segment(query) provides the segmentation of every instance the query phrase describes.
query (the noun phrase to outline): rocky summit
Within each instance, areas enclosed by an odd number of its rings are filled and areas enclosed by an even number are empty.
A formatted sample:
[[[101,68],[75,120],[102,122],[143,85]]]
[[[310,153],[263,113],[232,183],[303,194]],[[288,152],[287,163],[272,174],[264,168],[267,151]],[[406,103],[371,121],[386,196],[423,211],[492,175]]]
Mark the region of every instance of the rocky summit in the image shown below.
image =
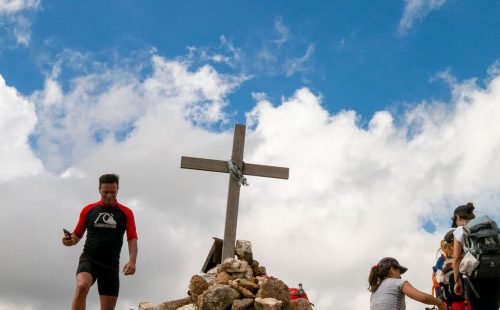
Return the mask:
[[[177,300],[167,301],[157,305],[149,302],[139,303],[139,310],[259,310],[312,310],[311,303],[301,298],[292,301],[288,286],[281,280],[267,275],[266,268],[253,259],[251,243],[245,240],[237,240],[234,258],[228,258],[206,273],[202,273],[192,276],[188,288],[188,296]]]

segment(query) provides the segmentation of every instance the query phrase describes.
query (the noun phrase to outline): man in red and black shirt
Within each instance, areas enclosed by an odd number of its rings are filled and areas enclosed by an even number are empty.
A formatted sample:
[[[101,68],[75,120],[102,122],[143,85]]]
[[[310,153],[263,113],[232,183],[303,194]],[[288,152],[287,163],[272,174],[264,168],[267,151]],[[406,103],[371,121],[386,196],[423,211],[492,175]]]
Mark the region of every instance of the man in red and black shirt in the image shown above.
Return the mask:
[[[133,275],[136,270],[136,260],[138,251],[136,227],[133,212],[128,208],[117,202],[116,198],[119,186],[119,176],[114,174],[105,174],[99,178],[99,190],[101,197],[100,201],[90,204],[83,208],[80,214],[79,220],[70,238],[66,235],[62,241],[65,246],[72,246],[78,243],[87,230],[87,235],[83,251],[80,257],[76,277],[76,290],[72,305],[72,310],[86,309],[86,298],[91,286],[97,281],[100,298],[101,310],[115,309],[119,291],[119,260],[125,232],[127,233],[127,237],[129,253],[129,261],[124,265],[123,270],[124,275]]]

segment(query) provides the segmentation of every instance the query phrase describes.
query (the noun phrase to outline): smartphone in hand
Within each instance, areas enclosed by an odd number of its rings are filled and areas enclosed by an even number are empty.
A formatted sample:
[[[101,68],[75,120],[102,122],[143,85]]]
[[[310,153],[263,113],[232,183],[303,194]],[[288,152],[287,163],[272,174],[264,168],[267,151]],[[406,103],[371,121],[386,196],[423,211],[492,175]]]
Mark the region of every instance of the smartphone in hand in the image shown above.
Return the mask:
[[[66,235],[68,239],[71,239],[71,232],[70,232],[67,230],[63,228],[63,231],[65,235]]]

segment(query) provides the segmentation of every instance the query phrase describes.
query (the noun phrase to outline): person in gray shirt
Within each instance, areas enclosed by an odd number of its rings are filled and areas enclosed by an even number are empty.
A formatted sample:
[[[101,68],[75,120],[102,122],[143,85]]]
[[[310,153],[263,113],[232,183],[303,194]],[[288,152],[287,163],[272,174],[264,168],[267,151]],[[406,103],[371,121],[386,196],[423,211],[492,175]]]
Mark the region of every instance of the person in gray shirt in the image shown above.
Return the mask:
[[[369,282],[369,290],[372,294],[370,300],[370,310],[406,310],[405,296],[420,302],[430,305],[435,305],[441,310],[446,310],[446,304],[440,299],[428,294],[422,292],[413,287],[408,281],[401,279],[401,274],[407,271],[407,268],[401,266],[397,260],[391,257],[385,257],[379,261],[376,265],[371,268],[368,280]]]

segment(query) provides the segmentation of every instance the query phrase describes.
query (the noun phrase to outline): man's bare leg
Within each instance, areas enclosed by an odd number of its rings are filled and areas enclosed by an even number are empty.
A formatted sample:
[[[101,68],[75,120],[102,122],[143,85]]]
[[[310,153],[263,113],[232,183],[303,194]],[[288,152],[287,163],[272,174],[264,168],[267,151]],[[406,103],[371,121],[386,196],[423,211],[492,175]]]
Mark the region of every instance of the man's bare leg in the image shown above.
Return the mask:
[[[94,280],[92,275],[87,272],[79,272],[76,277],[76,289],[74,298],[72,304],[72,310],[85,310],[86,306],[86,298]]]

